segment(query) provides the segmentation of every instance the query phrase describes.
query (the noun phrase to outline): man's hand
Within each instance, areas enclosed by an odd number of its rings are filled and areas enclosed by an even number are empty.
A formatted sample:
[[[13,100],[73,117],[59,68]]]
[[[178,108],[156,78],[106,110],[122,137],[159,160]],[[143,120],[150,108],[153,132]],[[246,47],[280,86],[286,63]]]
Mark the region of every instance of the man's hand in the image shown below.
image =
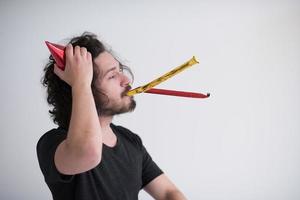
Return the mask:
[[[66,48],[65,52],[66,60],[66,64],[65,69],[63,72],[55,63],[54,68],[54,72],[57,76],[68,84],[72,87],[86,85],[90,86],[92,81],[93,73],[93,69],[92,58],[90,52],[88,52],[86,48],[77,46],[73,47],[70,43]]]

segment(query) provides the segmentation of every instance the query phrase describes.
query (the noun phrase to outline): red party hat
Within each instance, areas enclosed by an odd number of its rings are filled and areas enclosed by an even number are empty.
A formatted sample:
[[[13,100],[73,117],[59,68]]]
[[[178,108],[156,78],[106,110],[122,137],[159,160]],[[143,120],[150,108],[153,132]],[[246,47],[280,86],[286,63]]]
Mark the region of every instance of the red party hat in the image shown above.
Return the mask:
[[[49,41],[45,41],[46,44],[57,65],[57,66],[63,70],[65,69],[65,51],[64,53],[65,48],[64,46],[48,42]]]

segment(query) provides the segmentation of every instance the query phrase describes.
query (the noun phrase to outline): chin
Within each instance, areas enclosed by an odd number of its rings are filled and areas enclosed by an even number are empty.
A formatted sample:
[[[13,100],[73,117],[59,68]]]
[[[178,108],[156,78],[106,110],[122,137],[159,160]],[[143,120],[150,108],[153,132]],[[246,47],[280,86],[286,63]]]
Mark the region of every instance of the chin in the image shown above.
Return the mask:
[[[129,112],[133,111],[135,109],[136,105],[136,103],[134,99],[132,98],[134,97],[130,97],[129,96],[130,100],[126,106],[128,111]]]
[[[124,96],[124,98],[129,100],[130,102],[134,100],[133,96]]]

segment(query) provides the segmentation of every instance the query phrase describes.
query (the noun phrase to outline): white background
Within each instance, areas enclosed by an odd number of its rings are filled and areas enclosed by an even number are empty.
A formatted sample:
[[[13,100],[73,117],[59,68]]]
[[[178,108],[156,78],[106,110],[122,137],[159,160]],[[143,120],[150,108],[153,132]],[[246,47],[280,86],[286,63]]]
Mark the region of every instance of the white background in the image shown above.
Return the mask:
[[[0,199],[6,200],[29,199],[51,199],[51,194],[44,181],[37,160],[35,146],[41,135],[55,126],[48,115],[49,108],[45,99],[45,90],[40,83],[43,68],[47,60],[49,53],[44,43],[45,39],[57,43],[65,43],[67,39],[87,31],[95,32],[103,42],[109,45],[125,63],[133,69],[136,79],[134,86],[138,86],[151,80],[188,60],[195,54],[201,63],[162,84],[160,88],[212,93],[209,99],[192,99],[145,94],[136,96],[137,108],[135,112],[115,117],[114,122],[125,126],[141,136],[151,156],[190,200],[295,200],[300,199],[300,106],[299,102],[300,98],[300,2],[295,0],[267,1],[124,1],[117,2],[111,1],[6,1],[0,2],[0,51],[1,69],[0,78],[1,134],[0,153],[1,157],[0,184]],[[152,199],[143,190],[140,194],[140,199]]]

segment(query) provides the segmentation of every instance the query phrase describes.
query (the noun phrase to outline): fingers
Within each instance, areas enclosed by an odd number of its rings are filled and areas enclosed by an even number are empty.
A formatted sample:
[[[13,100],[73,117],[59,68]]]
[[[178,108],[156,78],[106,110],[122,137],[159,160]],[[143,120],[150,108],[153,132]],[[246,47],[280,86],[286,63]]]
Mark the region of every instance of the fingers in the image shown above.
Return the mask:
[[[91,53],[87,51],[88,50],[84,47],[77,46],[73,47],[70,43],[66,47],[65,51],[66,61],[65,69],[64,71],[60,69],[57,65],[58,64],[54,64],[54,74],[56,74],[60,79],[64,81],[72,87],[75,83],[76,82],[89,81],[87,82],[91,83],[93,70],[92,72],[92,58]]]
[[[66,59],[71,59],[69,58],[73,57],[73,46],[70,44],[69,43],[66,47],[65,51]]]
[[[88,52],[86,48],[85,47],[75,46],[74,49],[74,56],[78,58],[80,58],[80,57],[85,59],[87,58],[87,54]]]
[[[87,52],[86,56],[89,62],[90,61],[92,60],[92,56],[90,52]]]
[[[87,57],[87,53],[88,53],[87,49],[84,47],[76,46],[73,48],[72,44],[68,44],[66,47],[65,53],[66,55],[67,60],[69,57],[69,59],[75,55],[78,55],[76,56],[80,55],[84,57]]]
[[[84,57],[86,57],[87,51],[87,49],[83,47],[81,47],[80,50],[80,54]]]
[[[80,47],[79,46],[75,46],[74,49],[74,55],[77,56],[81,55],[80,51]]]

